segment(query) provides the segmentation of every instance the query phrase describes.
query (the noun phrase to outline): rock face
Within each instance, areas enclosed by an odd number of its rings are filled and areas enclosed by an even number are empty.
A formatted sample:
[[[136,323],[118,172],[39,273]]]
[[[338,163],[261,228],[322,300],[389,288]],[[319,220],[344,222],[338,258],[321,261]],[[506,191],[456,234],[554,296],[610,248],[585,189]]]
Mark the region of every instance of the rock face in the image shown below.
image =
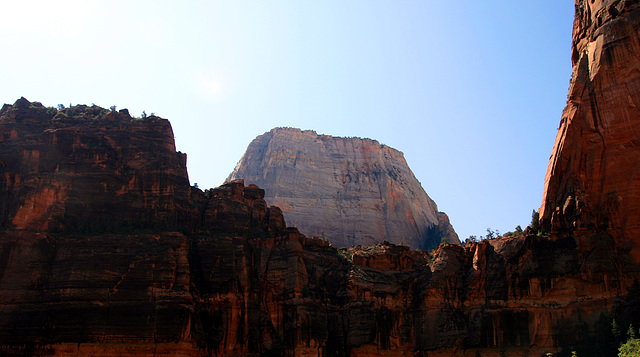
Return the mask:
[[[444,235],[453,243],[460,242],[445,213],[439,212],[436,205],[428,196],[409,168],[401,152],[369,139],[333,137],[291,128],[276,128],[256,138],[250,145],[228,180],[242,179],[265,189],[267,202],[281,208],[288,223],[297,227],[303,234],[326,237],[334,246],[372,245],[383,240],[407,245],[414,248],[432,249],[439,245]]]
[[[136,228],[149,228],[158,224],[176,226],[187,224],[190,189],[186,168],[186,154],[176,153],[172,129],[167,120],[152,116],[143,120],[131,118],[126,111],[116,112],[96,107],[78,106],[58,111],[21,98],[13,106],[5,105],[0,112],[0,139],[2,143],[0,154],[0,227],[33,230],[53,230],[81,233]]]
[[[133,119],[127,113],[82,106],[58,110],[22,99],[0,111],[0,354],[8,356],[364,356],[542,356],[551,351],[558,356],[614,356],[623,337],[611,332],[613,318],[624,332],[630,324],[640,327],[640,267],[638,256],[637,138],[638,68],[639,1],[578,1],[574,35],[574,79],[547,175],[540,234],[528,234],[461,245],[443,245],[430,252],[384,242],[365,248],[337,249],[321,239],[304,237],[296,228],[287,228],[281,209],[266,204],[264,189],[237,180],[204,192],[188,185],[184,155],[175,152],[170,123],[160,118]],[[390,183],[369,177],[374,161],[361,160],[347,173],[353,182]]]
[[[609,334],[612,319],[626,323],[640,324],[640,286],[633,285],[639,270],[611,236],[601,232],[596,249],[583,245],[584,239],[567,234],[544,237],[529,234],[464,245],[444,245],[429,253],[385,242],[366,248],[337,249],[319,238],[307,238],[294,228],[287,228],[280,208],[266,205],[264,189],[237,180],[204,192],[188,185],[183,154],[175,153],[169,122],[155,117],[140,119],[95,107],[79,106],[57,111],[22,99],[0,111],[2,223],[0,241],[0,354],[11,356],[239,356],[309,356],[540,356],[547,352],[577,352],[581,356],[613,356],[618,341]]]
[[[640,3],[636,1],[585,1],[576,1],[576,16],[574,24],[572,54],[573,72],[567,105],[563,113],[546,177],[543,201],[540,213],[543,228],[556,234],[573,234],[583,238],[583,244],[595,245],[593,235],[607,234],[616,242],[620,249],[631,250],[634,262],[640,262],[639,236],[640,232],[640,83],[640,42],[637,37],[640,30]]]

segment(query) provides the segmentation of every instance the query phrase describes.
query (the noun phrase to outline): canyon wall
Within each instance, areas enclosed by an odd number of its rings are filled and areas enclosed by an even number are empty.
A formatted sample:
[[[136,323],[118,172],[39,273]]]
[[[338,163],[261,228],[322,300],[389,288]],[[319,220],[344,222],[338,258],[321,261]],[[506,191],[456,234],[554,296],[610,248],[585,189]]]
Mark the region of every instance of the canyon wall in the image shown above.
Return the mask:
[[[436,204],[426,193],[411,171],[401,152],[370,139],[336,137],[318,134],[314,131],[289,128],[277,128],[255,138],[227,180],[241,179],[259,186],[266,190],[265,200],[281,208],[288,223],[307,235],[326,237],[334,246],[372,245],[384,240],[422,249],[433,249],[441,243],[442,237],[447,237],[449,242],[459,243],[458,237],[445,214],[438,211]]]
[[[619,249],[631,251],[635,262],[640,264],[640,248],[637,244],[640,233],[640,109],[640,20],[640,3],[636,1],[598,1],[576,1],[576,14],[573,33],[572,54],[573,71],[567,104],[563,113],[546,176],[544,195],[540,214],[543,228],[555,234],[572,234],[582,238],[583,244],[594,247],[604,234],[615,241]]]
[[[187,224],[190,190],[186,167],[186,155],[176,152],[171,125],[167,120],[152,116],[144,120],[131,118],[126,110],[118,112],[96,107],[79,106],[58,110],[21,98],[12,105],[4,105],[0,113],[0,138],[2,145],[0,152],[0,227],[30,230],[54,230],[80,232],[151,226],[158,224],[178,226]]]
[[[195,237],[176,232],[88,235],[66,235],[17,231],[3,232],[1,244],[2,260],[0,286],[0,350],[5,355],[49,355],[150,356],[167,355],[200,356],[274,355],[291,356],[478,356],[538,356],[565,348],[580,351],[580,356],[588,356],[583,345],[598,337],[597,323],[616,306],[615,294],[604,281],[585,284],[576,272],[579,264],[572,239],[553,242],[533,236],[488,241],[464,246],[448,245],[429,253],[385,243],[366,249],[337,250],[321,240],[305,238],[294,229],[283,229],[261,238],[236,232],[201,234]],[[227,197],[229,191],[243,192],[240,184],[217,198],[229,204],[224,213],[260,213],[261,199]]]
[[[607,355],[616,349],[615,340],[606,336],[612,320],[640,323],[640,287],[634,286],[634,266],[611,238],[600,240],[597,249],[585,251],[579,238],[569,235],[524,235],[461,245],[443,245],[430,252],[385,242],[369,247],[336,248],[320,238],[307,238],[295,228],[287,228],[281,209],[267,204],[264,189],[237,180],[204,192],[188,185],[183,154],[175,152],[170,123],[157,117],[138,119],[121,112],[83,106],[57,110],[21,99],[0,111],[2,170],[3,223],[0,234],[0,354],[11,356],[124,356],[266,356],[540,356],[547,352],[579,351],[580,356]]]
[[[0,354],[10,356],[262,356],[542,356],[551,351],[557,356],[613,356],[623,336],[616,336],[610,327],[614,318],[622,328],[640,325],[640,271],[638,263],[637,131],[638,75],[637,62],[640,1],[580,1],[576,1],[573,56],[574,70],[570,93],[546,177],[540,233],[529,227],[525,234],[460,245],[448,244],[426,252],[383,241],[373,246],[337,249],[320,238],[308,238],[286,224],[281,208],[267,205],[264,189],[235,180],[205,192],[188,185],[185,155],[175,151],[170,122],[157,117],[131,118],[127,112],[84,106],[56,110],[22,99],[0,109],[0,328]],[[362,176],[360,167],[348,172],[353,181],[382,183]]]

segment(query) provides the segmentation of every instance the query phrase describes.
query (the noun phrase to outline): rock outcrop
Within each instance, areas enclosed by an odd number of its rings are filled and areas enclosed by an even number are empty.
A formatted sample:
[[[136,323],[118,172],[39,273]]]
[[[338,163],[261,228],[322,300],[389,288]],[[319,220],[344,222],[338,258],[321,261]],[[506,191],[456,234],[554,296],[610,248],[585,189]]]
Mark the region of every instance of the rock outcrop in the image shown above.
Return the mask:
[[[32,103],[21,97],[15,104],[3,106],[0,115],[0,227],[33,230],[54,230],[79,233],[86,232],[111,231],[115,229],[148,228],[157,225],[183,226],[188,224],[190,187],[186,169],[186,155],[176,152],[171,125],[167,120],[152,116],[143,120],[130,117],[126,111],[116,112],[97,107],[77,106],[61,110],[46,108],[39,103]]]
[[[78,235],[4,230],[0,242],[0,314],[0,350],[5,356],[48,355],[152,356],[163,355],[199,356],[318,355],[343,356],[498,356],[502,354],[532,356],[566,348],[580,351],[580,355],[588,356],[585,345],[599,335],[598,322],[616,316],[618,299],[609,279],[585,283],[580,274],[575,240],[569,239],[554,241],[532,236],[486,241],[465,246],[449,245],[430,253],[386,243],[367,248],[335,249],[322,240],[305,238],[294,229],[273,230],[277,225],[265,226],[266,220],[256,220],[252,228],[271,233],[261,236],[228,228],[228,234],[215,230],[192,235],[174,232],[127,234]],[[264,200],[254,196],[239,183],[224,186],[213,198],[221,203],[211,224],[225,224],[230,217],[262,217]],[[609,345],[594,346],[608,352]],[[268,222],[280,221],[276,213]],[[615,272],[607,271],[605,277],[615,277]]]
[[[573,234],[582,238],[584,244],[594,247],[602,234],[610,236],[621,250],[631,250],[635,263],[640,263],[640,178],[640,43],[640,5],[639,1],[576,1],[576,16],[574,24],[572,52],[573,71],[567,104],[564,110],[546,177],[543,201],[540,213],[543,228],[555,234]]]
[[[545,353],[577,350],[580,356],[610,355],[618,342],[607,335],[613,317],[622,323],[640,323],[640,287],[634,287],[637,269],[613,239],[601,239],[596,249],[585,250],[580,239],[570,235],[524,235],[463,245],[444,245],[429,253],[386,242],[372,246],[338,249],[318,238],[307,238],[294,228],[287,228],[280,208],[266,205],[264,189],[237,180],[204,192],[188,186],[183,155],[175,152],[170,124],[161,118],[134,119],[123,113],[82,106],[57,111],[22,99],[0,111],[2,170],[3,224],[0,231],[0,354],[11,356],[131,355],[142,356],[176,355],[183,356],[291,355],[362,356],[539,356]]]
[[[574,78],[546,180],[541,233],[529,228],[527,234],[461,245],[443,245],[429,252],[385,242],[364,248],[337,249],[321,239],[304,237],[296,228],[287,228],[281,209],[266,204],[264,189],[237,180],[204,192],[188,185],[184,155],[175,152],[170,123],[160,118],[134,119],[126,113],[82,106],[58,110],[22,99],[0,111],[0,354],[10,356],[317,356],[542,356],[551,351],[558,356],[614,356],[622,339],[610,328],[614,318],[624,332],[630,324],[640,327],[640,271],[637,226],[637,164],[635,103],[639,103],[636,62],[640,8],[639,1],[579,1],[574,32]],[[378,182],[370,178],[353,171],[352,180]]]
[[[437,206],[424,190],[409,168],[402,153],[371,139],[347,138],[319,135],[314,131],[289,128],[276,128],[256,138],[250,145],[228,180],[241,179],[266,189],[266,201],[281,208],[288,223],[307,235],[324,236],[335,246],[372,245],[385,240],[394,243],[401,243],[414,248],[433,249],[439,245],[443,236],[453,243],[460,242],[445,213],[438,212]]]

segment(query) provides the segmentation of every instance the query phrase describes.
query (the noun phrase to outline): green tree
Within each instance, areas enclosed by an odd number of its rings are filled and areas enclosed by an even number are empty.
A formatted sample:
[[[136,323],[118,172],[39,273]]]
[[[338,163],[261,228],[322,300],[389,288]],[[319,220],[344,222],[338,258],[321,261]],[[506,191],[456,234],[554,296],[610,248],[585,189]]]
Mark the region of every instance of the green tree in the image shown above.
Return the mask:
[[[487,232],[486,239],[492,239],[497,238],[496,232],[492,230],[489,228],[487,228]]]
[[[618,352],[618,357],[640,357],[640,341],[637,337],[636,332],[632,324],[630,326],[627,334],[628,338],[627,342],[620,346]]]
[[[619,326],[615,319],[614,318],[611,324],[611,330],[613,337],[616,342],[616,346],[617,345],[622,341],[622,334]]]
[[[630,339],[624,344],[620,346],[618,356],[621,357],[639,357],[640,355],[640,341],[637,339]]]
[[[449,244],[448,236],[444,235],[441,239],[440,245],[445,245]]]
[[[532,219],[529,227],[534,230],[537,231],[541,230],[540,229],[540,224],[539,220],[540,220],[538,211],[534,209],[532,212]]]

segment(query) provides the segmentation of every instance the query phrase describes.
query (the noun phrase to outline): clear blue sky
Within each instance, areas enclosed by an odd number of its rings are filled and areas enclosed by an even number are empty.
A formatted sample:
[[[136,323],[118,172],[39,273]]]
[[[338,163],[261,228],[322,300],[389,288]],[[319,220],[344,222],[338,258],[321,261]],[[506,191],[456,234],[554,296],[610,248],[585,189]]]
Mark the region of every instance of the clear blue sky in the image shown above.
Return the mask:
[[[82,104],[128,108],[132,114],[154,113],[172,121],[178,150],[187,152],[190,180],[203,188],[219,186],[231,171],[252,139],[276,126],[300,127],[328,135],[370,137],[401,151],[428,194],[447,213],[461,238],[484,234],[487,227],[504,232],[529,223],[532,210],[540,207],[546,168],[565,102],[571,73],[570,50],[574,4],[569,0],[506,1],[419,0],[227,1],[35,1],[24,0],[0,2],[0,82],[0,102],[11,103],[22,96],[49,106]]]

